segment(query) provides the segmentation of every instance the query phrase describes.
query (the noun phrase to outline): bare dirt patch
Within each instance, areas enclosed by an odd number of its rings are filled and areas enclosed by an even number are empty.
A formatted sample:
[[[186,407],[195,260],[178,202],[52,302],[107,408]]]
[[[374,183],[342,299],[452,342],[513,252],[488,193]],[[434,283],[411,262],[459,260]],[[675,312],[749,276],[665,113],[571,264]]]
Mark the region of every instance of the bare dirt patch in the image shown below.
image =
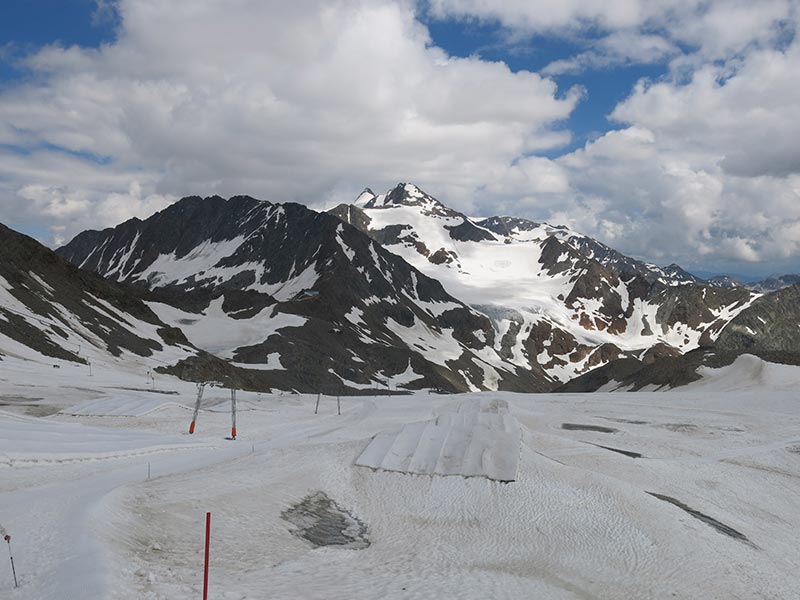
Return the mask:
[[[370,545],[365,524],[348,511],[342,508],[322,491],[318,491],[305,497],[301,501],[282,512],[281,517],[296,527],[292,532],[296,536],[306,540],[316,547],[329,546],[353,549],[363,549]]]

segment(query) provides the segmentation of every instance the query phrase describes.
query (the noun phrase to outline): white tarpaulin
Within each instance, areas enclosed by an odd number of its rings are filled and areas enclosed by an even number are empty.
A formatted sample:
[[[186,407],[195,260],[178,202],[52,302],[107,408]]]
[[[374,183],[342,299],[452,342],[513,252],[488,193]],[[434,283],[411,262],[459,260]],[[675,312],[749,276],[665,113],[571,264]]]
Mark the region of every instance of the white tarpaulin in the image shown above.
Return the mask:
[[[421,474],[481,476],[500,481],[512,481],[516,479],[519,457],[520,427],[515,417],[510,414],[506,402],[501,400],[480,400],[474,399],[461,404],[457,412],[445,413],[432,420],[410,423],[397,430],[385,431],[376,435],[357,459],[355,465],[391,471]]]

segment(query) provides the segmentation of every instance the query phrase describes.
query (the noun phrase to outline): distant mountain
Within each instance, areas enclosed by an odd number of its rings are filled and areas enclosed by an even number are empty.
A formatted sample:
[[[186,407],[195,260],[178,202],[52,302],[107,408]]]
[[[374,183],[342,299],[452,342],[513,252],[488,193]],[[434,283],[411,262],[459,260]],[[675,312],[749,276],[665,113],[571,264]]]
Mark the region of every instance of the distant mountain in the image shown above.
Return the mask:
[[[134,219],[111,229],[83,233],[57,252],[69,261],[109,278],[141,289],[149,307],[163,319],[180,328],[195,345],[229,361],[233,367],[259,370],[274,388],[313,391],[332,391],[396,387],[411,389],[423,387],[455,391],[488,389],[547,390],[553,382],[538,366],[522,369],[502,357],[495,347],[496,332],[488,318],[447,293],[439,283],[420,272],[357,229],[329,214],[316,212],[298,204],[274,204],[239,195],[231,199],[188,197],[144,221]]]
[[[800,337],[796,333],[800,327],[800,283],[758,298],[748,307],[727,323],[715,340],[705,340],[701,347],[685,354],[664,355],[647,360],[628,359],[613,361],[601,368],[573,379],[556,390],[566,392],[580,392],[595,391],[599,389],[636,391],[645,387],[666,388],[676,387],[700,379],[698,369],[703,366],[716,368],[732,364],[736,358],[744,354],[751,354],[771,362],[800,365]]]
[[[624,356],[638,356],[663,343],[681,353],[697,347],[702,336],[714,337],[727,321],[756,297],[747,290],[729,290],[703,285],[699,279],[673,265],[664,269],[632,259],[590,238],[563,227],[503,216],[474,220],[446,206],[412,184],[401,184],[379,196],[367,188],[352,205],[340,205],[329,211],[361,230],[430,277],[440,280],[446,290],[491,319],[498,336],[497,350],[508,360],[526,369],[539,364],[552,378],[563,382],[582,372]]]
[[[800,275],[794,274],[787,274],[785,275],[769,277],[763,280],[751,283],[747,285],[748,288],[754,291],[767,293],[783,289],[800,283]]]
[[[800,290],[800,284],[796,284],[765,295],[757,299],[746,309],[733,318],[717,337],[712,347],[721,352],[730,352],[736,354],[747,353],[769,358],[778,358],[780,362],[796,362],[795,355],[800,357]],[[782,360],[780,355],[784,355],[790,360]]]
[[[96,275],[77,268],[31,238],[0,225],[0,360],[6,357],[61,366],[71,363],[77,365],[100,361],[113,363],[123,361],[155,367],[169,365],[198,354],[180,331],[167,325],[145,304],[117,285]]]
[[[732,289],[742,287],[748,287],[741,281],[732,277],[724,275],[717,275],[706,280],[706,283],[713,286],[728,289]]]
[[[780,290],[791,286],[800,283],[800,275],[794,274],[784,274],[786,275],[772,276],[762,280],[752,281],[747,283],[740,279],[724,275],[713,276],[705,281],[710,285],[731,289],[738,287],[743,287],[755,292],[762,293],[768,293]]]
[[[645,366],[677,365],[713,349],[719,354],[743,351],[732,347],[731,333],[752,307],[764,305],[758,293],[722,280],[706,282],[674,265],[663,268],[633,259],[569,228],[507,216],[471,219],[411,184],[401,183],[381,195],[367,189],[351,204],[342,204],[322,214],[297,204],[274,204],[249,197],[187,197],[144,221],[133,219],[112,229],[84,232],[56,252],[72,263],[132,289],[161,321],[181,330],[191,344],[205,352],[184,358],[172,371],[188,379],[223,374],[247,382],[251,387],[352,393],[377,388],[407,389],[547,391],[582,375],[602,379],[604,374],[631,376]]]

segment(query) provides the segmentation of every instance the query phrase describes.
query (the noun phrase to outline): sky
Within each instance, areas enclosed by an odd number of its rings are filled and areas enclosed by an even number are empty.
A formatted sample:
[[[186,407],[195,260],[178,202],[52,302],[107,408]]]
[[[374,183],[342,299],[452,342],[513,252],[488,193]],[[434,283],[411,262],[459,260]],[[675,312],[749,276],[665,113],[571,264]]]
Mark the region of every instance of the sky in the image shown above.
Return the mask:
[[[700,275],[727,273],[747,278],[800,271],[800,38],[800,0],[502,0],[301,0],[4,0],[0,6],[0,221],[55,247],[85,229],[110,227],[132,217],[144,218],[186,195],[245,194],[275,202],[301,202],[317,209],[353,200],[365,186],[381,192],[401,182],[413,182],[447,205],[473,216],[511,215],[566,225],[632,256],[663,265],[675,262]]]

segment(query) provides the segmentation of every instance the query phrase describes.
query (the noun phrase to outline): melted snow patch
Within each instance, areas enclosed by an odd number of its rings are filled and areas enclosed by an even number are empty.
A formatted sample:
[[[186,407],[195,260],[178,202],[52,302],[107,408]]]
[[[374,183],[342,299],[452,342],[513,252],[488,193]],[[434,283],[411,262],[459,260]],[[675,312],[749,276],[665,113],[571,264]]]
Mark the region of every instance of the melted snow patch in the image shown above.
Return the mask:
[[[413,369],[409,360],[409,364],[404,372],[394,375],[381,374],[387,382],[396,387],[404,386],[423,377],[423,375],[416,373]]]
[[[318,280],[320,275],[316,269],[316,265],[312,263],[301,272],[286,281],[273,284],[262,284],[253,286],[249,289],[254,289],[270,295],[280,302],[284,302],[289,301],[305,290],[313,289]]]
[[[446,413],[432,420],[406,424],[399,430],[385,431],[376,435],[356,460],[355,465],[381,470],[430,475],[458,475],[468,477],[481,477],[504,482],[514,481],[517,476],[521,430],[519,423],[509,412],[507,403],[503,400],[471,399],[461,404],[456,412]]]
[[[262,364],[260,363],[251,363],[231,362],[231,364],[237,367],[246,369],[267,371],[272,370],[285,370],[285,367],[282,365],[279,352],[274,352],[267,355],[266,363]]]
[[[359,308],[354,306],[345,316],[346,319],[355,325],[365,325],[363,318],[364,312]]]

